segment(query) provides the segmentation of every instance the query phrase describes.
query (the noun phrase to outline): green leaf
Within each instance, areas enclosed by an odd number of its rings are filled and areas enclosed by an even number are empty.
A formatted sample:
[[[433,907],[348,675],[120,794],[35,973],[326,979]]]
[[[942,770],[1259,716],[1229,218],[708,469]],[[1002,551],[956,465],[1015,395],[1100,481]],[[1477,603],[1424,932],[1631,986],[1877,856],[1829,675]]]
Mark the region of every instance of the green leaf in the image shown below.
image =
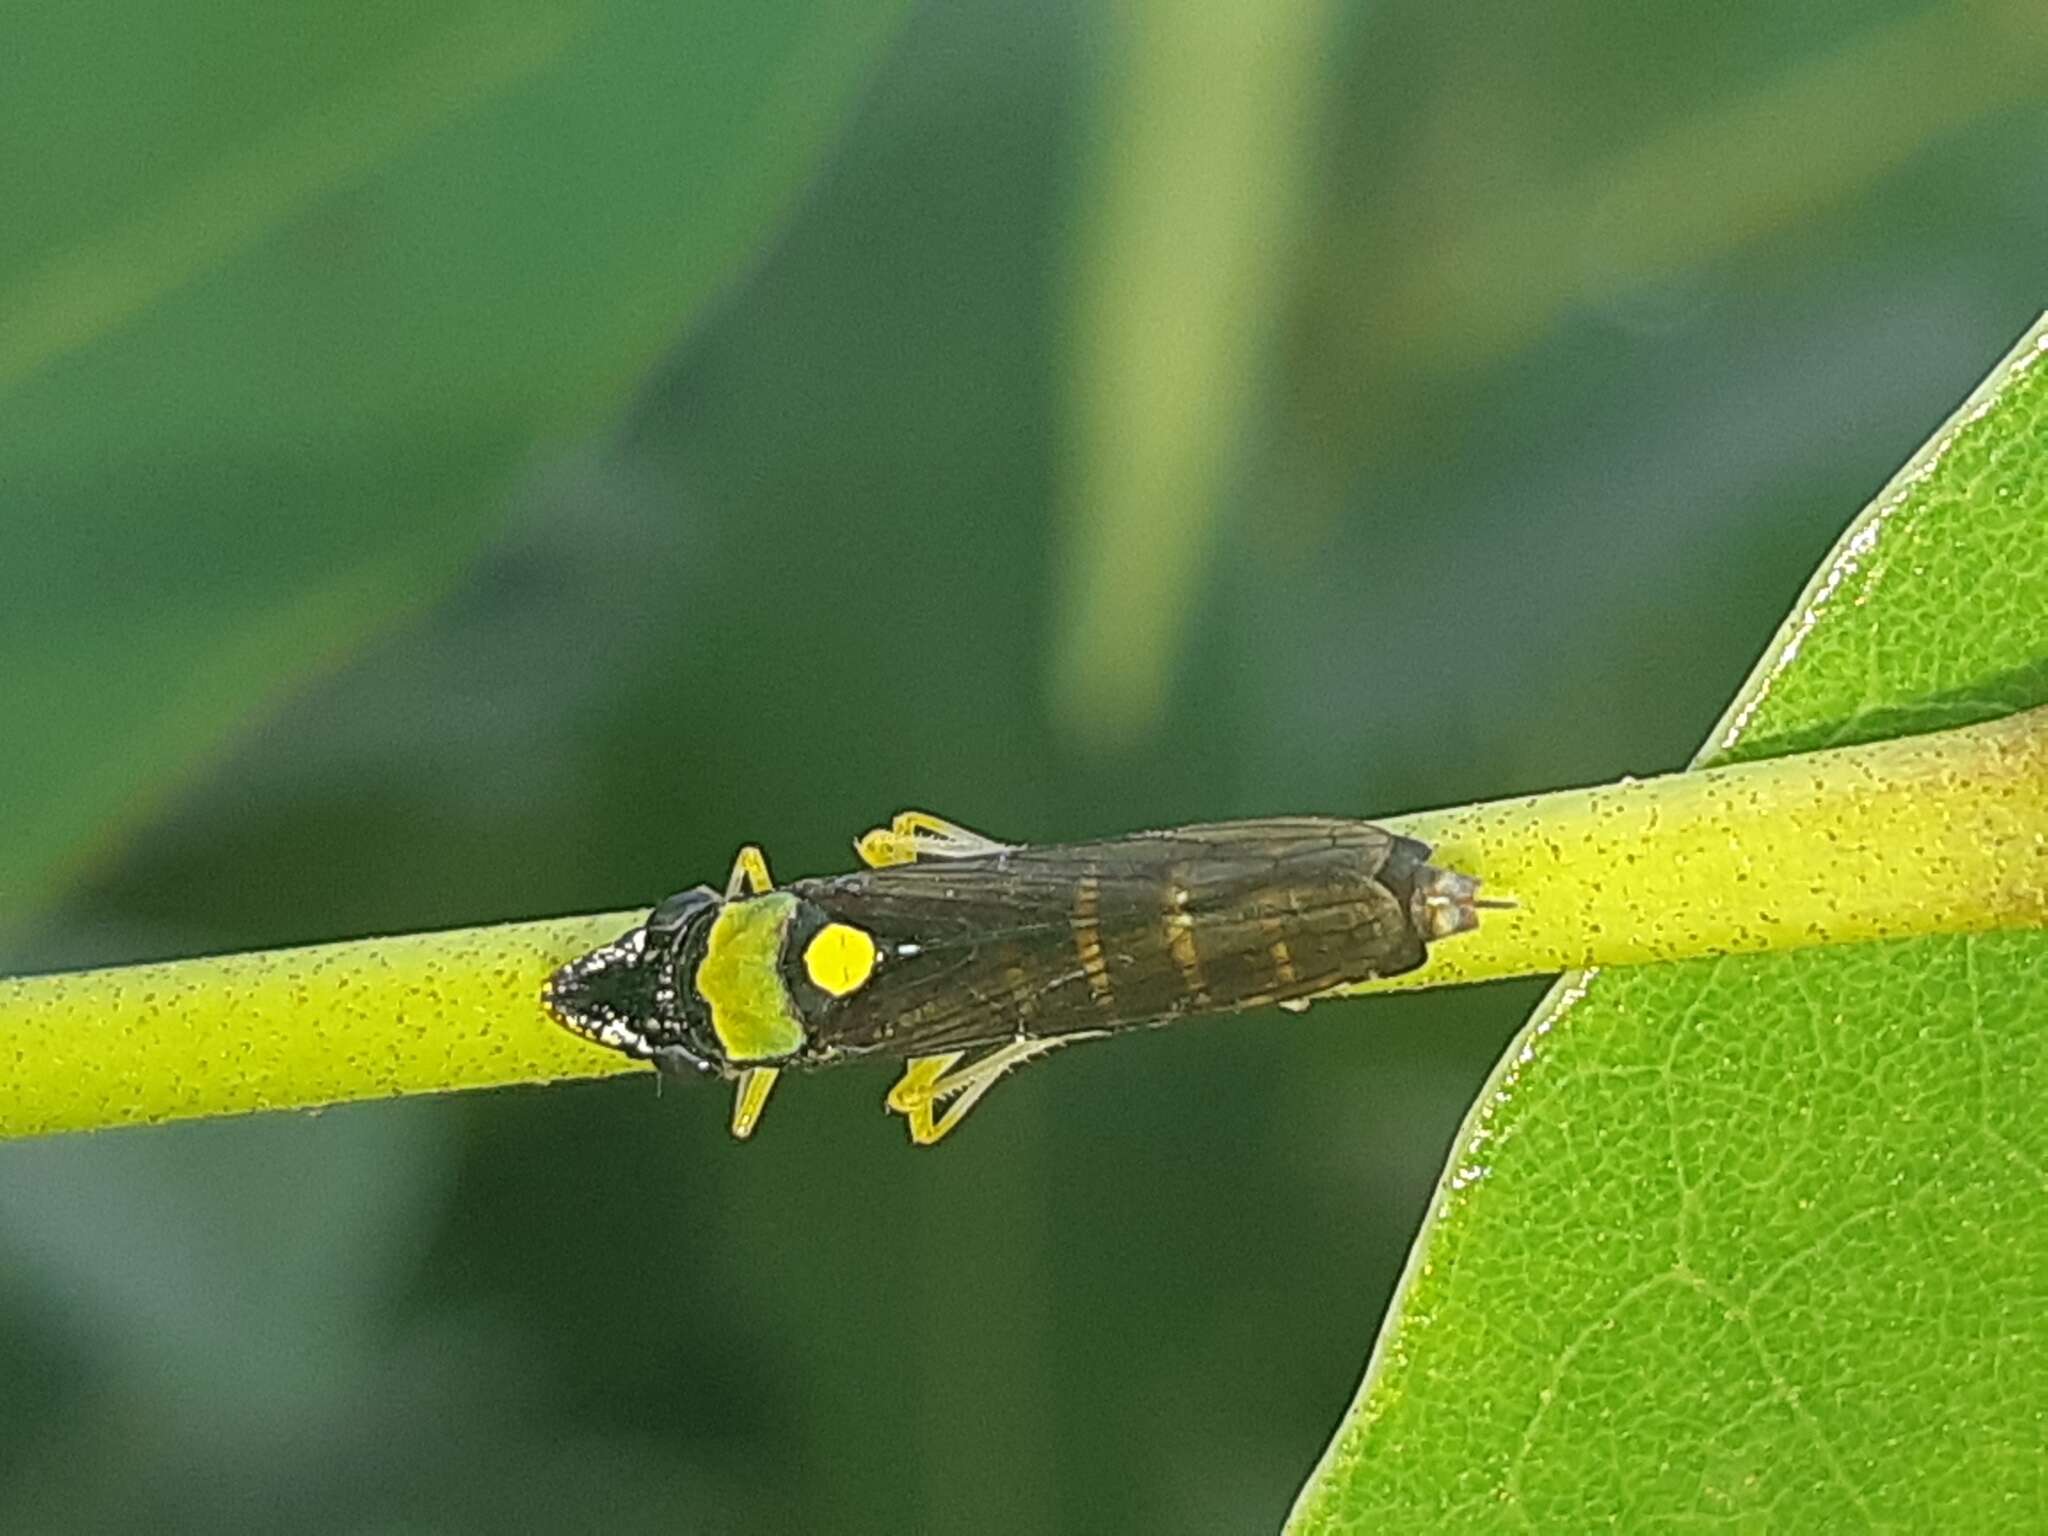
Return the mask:
[[[1995,1529],[2034,1520],[2048,1503],[2040,1444],[2048,1409],[2047,1209],[2048,933],[2023,931],[1614,970],[1564,978],[1499,1067],[1462,1132],[1356,1402],[1300,1499],[1290,1528],[1302,1532],[1481,1529]],[[1699,761],[1712,764],[1992,718],[2048,697],[2048,327],[2039,325],[1857,521],[1796,608]]]
[[[237,2],[134,9],[89,3],[20,14],[0,69],[0,114],[14,176],[0,230],[0,482],[18,516],[0,572],[0,640],[10,703],[0,788],[14,831],[0,870],[0,923],[20,914],[267,700],[441,590],[502,522],[507,488],[539,448],[602,423],[776,223],[837,129],[902,9],[902,0],[770,0],[741,8],[580,3],[367,5],[314,11]]]

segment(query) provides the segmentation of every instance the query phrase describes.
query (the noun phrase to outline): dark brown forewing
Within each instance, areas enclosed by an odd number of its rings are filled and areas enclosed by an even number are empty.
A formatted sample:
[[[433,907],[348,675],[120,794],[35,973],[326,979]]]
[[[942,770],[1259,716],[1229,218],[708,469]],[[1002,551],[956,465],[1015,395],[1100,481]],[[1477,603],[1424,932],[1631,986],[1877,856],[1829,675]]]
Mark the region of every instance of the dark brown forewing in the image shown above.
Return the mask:
[[[873,978],[857,993],[808,1008],[812,1044],[822,1052],[914,1054],[1012,1038],[1119,1029],[1311,995],[1339,984],[1414,968],[1425,954],[1402,901],[1376,878],[1397,846],[1421,849],[1369,823],[1321,818],[1279,818],[1192,827],[1089,843],[1020,848],[968,859],[938,860],[797,883],[790,889],[831,916],[874,934],[884,956]]]

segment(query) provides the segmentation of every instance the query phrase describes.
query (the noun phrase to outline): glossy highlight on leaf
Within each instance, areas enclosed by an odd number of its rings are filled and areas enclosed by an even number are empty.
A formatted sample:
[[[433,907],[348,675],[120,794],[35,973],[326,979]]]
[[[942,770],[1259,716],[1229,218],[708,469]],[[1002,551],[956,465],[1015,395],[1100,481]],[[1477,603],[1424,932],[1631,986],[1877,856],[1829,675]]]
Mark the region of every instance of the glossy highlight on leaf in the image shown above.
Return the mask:
[[[2048,1412],[2048,1324],[2038,1278],[2048,1270],[2048,1131],[2038,1111],[2048,1087],[2048,933],[2035,929],[1575,974],[1563,978],[1498,1068],[1462,1131],[1356,1402],[1300,1498],[1289,1529],[1306,1533],[1396,1530],[2002,1528],[2041,1509],[2040,1425]],[[1700,766],[1999,717],[2048,695],[2048,324],[2038,325],[1847,531],[1699,758]]]

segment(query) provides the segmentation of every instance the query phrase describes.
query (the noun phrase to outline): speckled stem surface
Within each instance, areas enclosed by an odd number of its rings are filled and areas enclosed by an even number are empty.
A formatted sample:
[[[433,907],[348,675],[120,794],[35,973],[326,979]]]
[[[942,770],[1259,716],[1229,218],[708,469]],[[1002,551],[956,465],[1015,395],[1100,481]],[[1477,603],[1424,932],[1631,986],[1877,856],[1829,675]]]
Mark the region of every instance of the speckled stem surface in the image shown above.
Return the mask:
[[[1803,756],[1392,818],[1386,824],[1435,844],[1437,863],[1483,878],[1486,892],[1517,904],[1485,913],[1479,931],[1437,943],[1426,967],[1370,989],[1430,986],[1568,969],[1917,935],[2048,925],[2048,709],[1988,724]],[[19,1136],[422,1093],[598,1076],[641,1067],[555,1027],[539,1006],[540,985],[554,967],[640,921],[639,910],[0,981],[0,1136]]]
[[[642,910],[183,960],[50,976],[0,980],[0,1135],[21,1136],[411,1094],[597,1076],[641,1066],[555,1026],[539,1006],[540,987],[554,967],[640,921]]]
[[[1523,974],[1928,935],[2048,926],[2048,708],[1979,725],[1848,748],[1391,818],[1385,824],[1435,845],[1435,862],[1482,878],[1484,895],[1512,898],[1516,908],[1485,912],[1479,931],[1437,944],[1424,969],[1362,990],[1434,985]]]

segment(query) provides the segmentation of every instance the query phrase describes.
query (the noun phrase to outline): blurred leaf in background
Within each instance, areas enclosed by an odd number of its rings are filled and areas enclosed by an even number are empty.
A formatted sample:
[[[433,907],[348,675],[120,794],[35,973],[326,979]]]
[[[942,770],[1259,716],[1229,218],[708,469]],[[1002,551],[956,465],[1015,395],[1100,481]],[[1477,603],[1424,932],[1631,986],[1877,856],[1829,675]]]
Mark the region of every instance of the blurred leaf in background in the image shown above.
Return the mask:
[[[882,13],[790,6],[684,16],[602,5],[558,12],[50,13],[3,67],[4,193],[35,216],[4,226],[0,649],[18,753],[1,759],[11,966],[87,963],[629,904],[718,872],[753,837],[786,875],[843,867],[852,834],[905,804],[1024,838],[1286,809],[1376,813],[1675,766],[1699,739],[1842,524],[2035,313],[2048,218],[2038,43],[2023,5],[1735,5],[1625,18],[1590,0],[1497,9],[1302,5],[1264,27],[1220,7],[967,4]],[[1535,992],[1515,986],[1336,1006],[1093,1046],[1025,1074],[937,1156],[911,1155],[861,1071],[788,1084],[755,1144],[726,1144],[723,1104],[635,1081],[13,1148],[0,1164],[0,1526],[31,1529],[393,1526],[1237,1531],[1276,1526],[1349,1395],[1459,1115]],[[2001,71],[1978,100],[1947,79],[1911,134],[1880,110],[1916,26]],[[1784,181],[1816,121],[1843,144],[1718,241],[1657,243],[1674,210]],[[1532,244],[1521,223],[1555,186],[1586,208],[1617,178],[1628,195]],[[15,302],[81,271],[98,300],[28,326]],[[1055,682],[1100,664],[1131,668],[1092,716]],[[1780,100],[1809,104],[1801,133],[1722,132]],[[1167,327],[1157,394],[1130,351]],[[1235,38],[1237,77],[1192,29]],[[1121,645],[1118,593],[1148,596]],[[1171,213],[1166,250],[1130,243]]]
[[[1,93],[9,215],[0,247],[0,467],[16,523],[0,601],[15,733],[0,791],[18,816],[0,878],[0,923],[20,917],[62,873],[140,818],[238,723],[402,613],[439,594],[503,522],[507,491],[540,447],[605,421],[684,322],[759,246],[835,133],[903,6],[894,0],[844,7],[786,1],[750,7],[746,24],[646,7],[573,4],[277,7],[53,8],[13,16]]]
[[[2048,1333],[2039,1303],[2048,1227],[2040,1218],[2048,1145],[2036,1107],[2048,1082],[2048,933],[2017,930],[1566,975],[1497,1069],[1467,1123],[1356,1404],[1302,1497],[1290,1529],[1663,1527],[1712,1520],[1796,1529],[1879,1524],[1921,1529],[1994,1529],[2043,1507],[2038,1427],[2048,1404]],[[2002,718],[2048,697],[2048,321],[2039,323],[1845,534],[1697,760],[1703,767]],[[1768,866],[1748,875],[1780,891],[1812,876]],[[2006,884],[2027,889],[2027,855],[2018,854]]]

